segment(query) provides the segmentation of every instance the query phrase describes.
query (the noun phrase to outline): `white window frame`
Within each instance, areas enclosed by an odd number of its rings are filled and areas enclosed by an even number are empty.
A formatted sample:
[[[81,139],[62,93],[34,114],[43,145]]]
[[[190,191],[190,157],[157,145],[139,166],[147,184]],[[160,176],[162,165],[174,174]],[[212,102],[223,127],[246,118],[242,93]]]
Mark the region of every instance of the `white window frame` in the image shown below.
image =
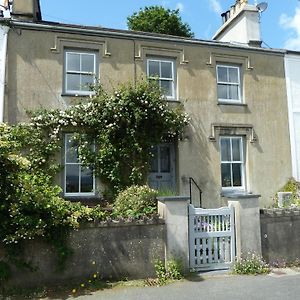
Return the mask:
[[[96,84],[97,79],[98,75],[97,66],[97,59],[98,57],[96,52],[90,51],[84,51],[78,50],[66,49],[64,52],[64,94],[88,96],[94,94],[94,92],[89,90],[87,91],[79,89],[80,90],[72,90],[67,88],[68,86],[68,74],[75,74],[80,76],[85,75],[90,75],[94,77],[93,79],[93,83]],[[80,56],[80,70],[68,70],[67,67],[68,54],[76,54]],[[90,72],[82,71],[82,55],[89,55],[93,56],[94,60],[94,68],[93,72]]]
[[[218,93],[218,85],[220,84],[228,86],[237,86],[238,88],[238,99],[234,99],[226,98],[228,99],[220,98],[218,96],[218,102],[222,103],[235,103],[237,104],[242,103],[241,83],[241,76],[240,67],[238,66],[222,64],[218,64],[216,65],[217,85],[217,95]],[[238,74],[238,81],[236,82],[228,82],[220,81],[219,78],[219,74],[218,70],[220,67],[225,68],[227,68],[227,73],[228,71],[228,69],[233,69],[237,70]],[[229,92],[229,89],[227,89],[227,96]]]
[[[158,80],[159,85],[161,88],[161,81],[171,81],[172,85],[172,91],[171,89],[172,95],[170,96],[163,96],[168,100],[176,100],[176,85],[175,66],[175,61],[170,59],[149,58],[148,58],[147,61],[147,77],[150,79]],[[167,78],[161,77],[161,64],[162,62],[169,63],[171,63],[171,66],[172,78]],[[157,79],[157,77],[151,77],[150,75],[149,66],[149,62],[151,61],[160,63],[159,64],[159,71],[160,75]]]
[[[245,191],[246,188],[245,183],[245,153],[244,137],[242,136],[220,136],[219,140],[220,152],[220,169],[222,170],[222,163],[223,164],[230,164],[231,168],[230,167],[231,173],[231,186],[227,187],[223,187],[222,184],[222,171],[221,172],[221,181],[222,191],[226,192],[235,191]],[[229,161],[222,161],[221,144],[222,139],[229,139],[230,141],[230,152],[231,160]],[[233,174],[232,165],[238,163],[241,165],[241,186],[233,186]],[[233,157],[232,144],[232,140],[239,140],[240,148],[240,152],[241,160],[237,161],[234,161],[232,155]]]
[[[73,163],[67,162],[67,141],[70,139],[72,139],[73,133],[66,133],[64,136],[64,195],[67,196],[95,196],[95,184],[96,186],[95,175],[93,171],[93,191],[91,192],[82,192],[80,191],[81,187],[81,169],[82,163],[79,161],[75,163]],[[66,177],[67,179],[66,168],[67,170],[66,166],[68,165],[79,165],[79,192],[73,193],[69,193],[65,192],[67,191],[66,183],[67,183]]]

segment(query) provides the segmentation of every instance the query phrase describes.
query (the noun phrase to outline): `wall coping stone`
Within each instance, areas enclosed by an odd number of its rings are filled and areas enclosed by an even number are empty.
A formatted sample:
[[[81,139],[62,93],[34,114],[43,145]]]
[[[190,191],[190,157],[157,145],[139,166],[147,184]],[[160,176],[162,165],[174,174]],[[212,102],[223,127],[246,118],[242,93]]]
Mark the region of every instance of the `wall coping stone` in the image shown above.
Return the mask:
[[[190,197],[188,196],[159,196],[161,197],[157,197],[157,200],[163,203],[167,201],[186,201],[190,199]]]
[[[260,214],[263,215],[272,217],[285,216],[300,216],[300,207],[293,207],[289,208],[280,208],[264,209],[260,209]]]
[[[80,224],[79,228],[81,229],[86,228],[115,227],[143,226],[152,225],[162,225],[166,222],[162,219],[157,215],[158,216],[153,216],[152,218],[144,217],[140,219],[133,219],[127,218],[129,219],[120,219],[116,220],[110,219],[104,221],[84,222]]]

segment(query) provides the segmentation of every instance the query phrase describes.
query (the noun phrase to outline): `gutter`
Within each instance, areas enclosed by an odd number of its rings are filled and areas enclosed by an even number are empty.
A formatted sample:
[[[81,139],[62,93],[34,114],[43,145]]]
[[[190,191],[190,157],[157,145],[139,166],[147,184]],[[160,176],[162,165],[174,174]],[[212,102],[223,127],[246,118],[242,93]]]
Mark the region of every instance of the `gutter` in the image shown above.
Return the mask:
[[[4,107],[5,89],[6,69],[7,45],[7,40],[9,28],[10,27],[4,26],[0,24],[0,123],[4,123]]]
[[[52,22],[42,22],[36,23],[12,20],[10,23],[10,28],[16,28],[32,30],[60,32],[66,33],[86,35],[103,36],[128,39],[140,39],[153,41],[170,42],[193,45],[203,45],[217,47],[224,47],[233,49],[237,49],[250,51],[270,53],[281,55],[286,53],[286,51],[281,49],[268,49],[256,47],[238,45],[233,43],[195,39],[181,37],[177,37],[168,35],[126,30],[112,29],[105,28],[101,27],[85,26],[69,24],[64,24]]]

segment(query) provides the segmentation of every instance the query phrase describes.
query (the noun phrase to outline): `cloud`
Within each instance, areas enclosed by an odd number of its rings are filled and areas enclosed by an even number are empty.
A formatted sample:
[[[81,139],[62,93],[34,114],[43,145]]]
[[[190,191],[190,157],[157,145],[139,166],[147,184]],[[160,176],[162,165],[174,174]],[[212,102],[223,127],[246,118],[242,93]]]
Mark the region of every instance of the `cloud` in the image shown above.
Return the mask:
[[[286,15],[287,14],[282,14],[280,17],[279,24],[284,28],[288,30],[290,30],[290,34],[286,41],[285,42],[284,47],[291,50],[300,50],[300,6],[299,4],[296,8],[294,16],[291,17]]]
[[[180,2],[176,4],[176,9],[179,9],[180,12],[183,12],[184,8],[184,5]]]
[[[220,2],[217,0],[209,0],[210,9],[214,12],[219,15],[220,14],[223,12]]]

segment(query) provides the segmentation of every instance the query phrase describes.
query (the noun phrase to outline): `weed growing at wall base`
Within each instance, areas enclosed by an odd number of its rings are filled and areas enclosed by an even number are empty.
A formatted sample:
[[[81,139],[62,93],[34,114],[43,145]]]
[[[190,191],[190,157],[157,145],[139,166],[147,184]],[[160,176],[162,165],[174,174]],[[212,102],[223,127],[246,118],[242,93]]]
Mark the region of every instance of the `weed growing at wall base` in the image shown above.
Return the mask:
[[[233,269],[233,273],[236,274],[247,275],[251,275],[266,274],[270,272],[270,268],[268,264],[262,259],[262,257],[254,253],[248,253],[248,254],[244,256],[234,264]]]

